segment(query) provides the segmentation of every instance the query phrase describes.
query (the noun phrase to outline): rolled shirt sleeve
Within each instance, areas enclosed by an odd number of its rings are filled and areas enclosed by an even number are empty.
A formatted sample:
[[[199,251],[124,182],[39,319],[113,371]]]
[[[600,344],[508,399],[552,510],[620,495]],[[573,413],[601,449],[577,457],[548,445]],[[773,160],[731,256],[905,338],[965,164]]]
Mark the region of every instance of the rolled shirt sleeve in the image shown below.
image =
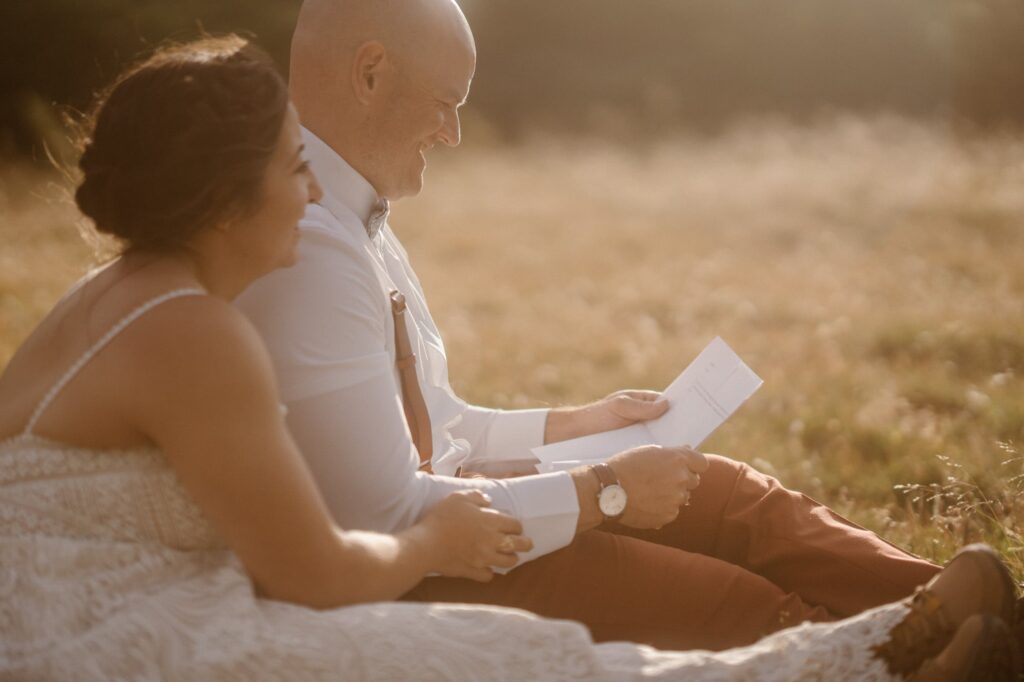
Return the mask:
[[[271,353],[283,398],[288,408],[288,424],[334,518],[342,527],[394,532],[414,524],[443,497],[456,490],[479,489],[491,496],[495,508],[519,518],[536,549],[520,557],[522,562],[568,545],[574,535],[579,510],[573,481],[566,472],[502,480],[455,478],[418,472],[418,456],[406,424],[394,365],[391,314],[382,282],[367,254],[368,240],[339,221],[323,207],[313,205],[302,223],[298,265],[274,272],[253,284],[236,302],[261,333]],[[542,442],[547,410],[507,411],[468,408],[450,431],[447,424],[434,424],[435,446],[462,459],[480,454],[529,458],[529,448]]]
[[[470,455],[459,464],[471,470],[486,473],[495,473],[537,463],[530,449],[542,445],[549,409],[501,410],[469,405],[463,413],[460,421],[450,429],[452,437],[466,440],[470,445]],[[435,463],[435,471],[445,470],[444,463]]]
[[[532,448],[543,445],[546,422],[549,410],[544,408],[540,409],[505,411],[507,410],[490,410],[494,415],[479,452],[473,451],[477,456],[486,459],[520,458],[529,456]],[[483,409],[472,407],[473,411]]]

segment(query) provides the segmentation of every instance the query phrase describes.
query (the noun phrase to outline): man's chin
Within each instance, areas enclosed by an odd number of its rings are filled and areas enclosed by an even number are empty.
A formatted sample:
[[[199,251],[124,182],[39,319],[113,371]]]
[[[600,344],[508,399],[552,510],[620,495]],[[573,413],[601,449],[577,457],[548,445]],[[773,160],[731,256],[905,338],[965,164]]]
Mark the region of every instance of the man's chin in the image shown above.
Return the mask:
[[[396,187],[389,191],[382,193],[382,196],[390,201],[396,201],[403,198],[413,197],[417,195],[422,191],[424,183],[422,175],[416,178],[415,181],[411,181],[400,187]]]

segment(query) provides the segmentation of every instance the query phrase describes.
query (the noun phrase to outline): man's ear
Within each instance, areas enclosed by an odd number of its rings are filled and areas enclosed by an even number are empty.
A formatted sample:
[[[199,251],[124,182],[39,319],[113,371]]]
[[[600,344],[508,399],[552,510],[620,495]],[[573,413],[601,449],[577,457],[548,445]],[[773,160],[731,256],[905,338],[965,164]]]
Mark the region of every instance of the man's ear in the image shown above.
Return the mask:
[[[381,87],[381,80],[388,66],[387,52],[383,45],[376,41],[371,41],[361,45],[357,50],[352,65],[351,77],[353,89],[356,99],[362,104],[368,104]]]

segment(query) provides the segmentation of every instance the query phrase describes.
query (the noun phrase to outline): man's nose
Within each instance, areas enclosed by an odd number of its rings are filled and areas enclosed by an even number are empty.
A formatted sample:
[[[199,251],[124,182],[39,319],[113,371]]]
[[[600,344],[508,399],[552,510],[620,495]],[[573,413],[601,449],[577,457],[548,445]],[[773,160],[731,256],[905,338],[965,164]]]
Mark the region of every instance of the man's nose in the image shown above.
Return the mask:
[[[458,146],[461,140],[461,133],[459,116],[457,111],[451,111],[446,113],[444,122],[441,133],[440,139],[448,146],[453,147]]]

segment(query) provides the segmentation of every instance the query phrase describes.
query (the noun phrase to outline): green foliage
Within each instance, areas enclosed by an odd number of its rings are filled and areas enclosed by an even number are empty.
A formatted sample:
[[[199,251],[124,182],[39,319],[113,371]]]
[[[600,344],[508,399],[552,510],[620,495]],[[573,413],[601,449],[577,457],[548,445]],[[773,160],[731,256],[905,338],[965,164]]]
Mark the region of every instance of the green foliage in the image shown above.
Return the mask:
[[[770,3],[729,0],[461,0],[477,37],[480,62],[467,117],[501,136],[515,136],[539,129],[576,132],[589,129],[635,141],[682,127],[720,129],[741,118],[769,113],[806,119],[822,110],[893,111],[919,116],[957,114],[985,126],[1024,122],[1024,4],[1017,0],[776,0]],[[301,0],[4,0],[0,5],[0,152],[46,137],[55,117],[38,115],[40,104],[84,108],[92,92],[111,80],[123,65],[167,38],[188,39],[204,31],[251,33],[282,65],[286,64],[289,38]]]
[[[94,92],[107,84],[128,64],[168,40],[181,41],[192,39],[204,32],[215,33],[236,32],[254,37],[283,67],[286,63],[289,42],[300,0],[219,0],[215,2],[196,0],[7,0],[0,4],[0,104],[0,152],[16,149],[28,151],[38,140],[59,137],[57,110],[66,107],[81,110],[87,108]],[[38,111],[42,104],[51,106],[51,113],[42,117]]]
[[[954,73],[956,107],[965,118],[977,124],[991,127],[1020,126],[1024,118],[1024,4],[1018,0],[961,0],[955,4],[954,23],[956,41],[954,45],[956,60]]]
[[[656,129],[686,123],[716,128],[740,116],[772,112],[805,116],[825,107],[847,109],[894,109],[916,114],[931,113],[946,104],[950,69],[949,0],[834,0],[825,4],[814,0],[789,0],[767,4],[743,0],[622,2],[618,0],[480,0],[464,3],[479,41],[480,75],[474,89],[474,101],[489,112],[505,112],[503,124],[576,122],[620,123],[622,127]]]
[[[957,115],[985,124],[1024,123],[1024,4],[1016,0],[859,0],[788,0],[766,4],[745,0],[645,0],[627,3],[616,0],[463,0],[480,44],[480,76],[474,90],[474,101],[488,116],[514,131],[537,125],[593,124],[611,131],[654,132],[686,125],[717,129],[745,116],[773,113],[802,117],[824,110],[893,111],[916,115]]]

